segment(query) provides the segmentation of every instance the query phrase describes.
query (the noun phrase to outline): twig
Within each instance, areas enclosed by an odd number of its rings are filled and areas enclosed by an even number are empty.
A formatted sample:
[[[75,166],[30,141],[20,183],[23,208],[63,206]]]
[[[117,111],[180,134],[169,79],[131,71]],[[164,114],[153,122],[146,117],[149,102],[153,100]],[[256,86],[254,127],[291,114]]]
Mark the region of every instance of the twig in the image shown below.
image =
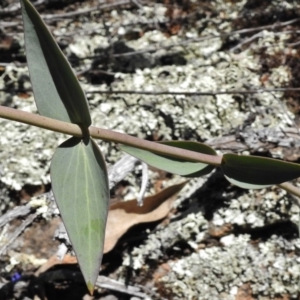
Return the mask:
[[[278,186],[283,189],[297,197],[300,198],[300,192],[299,188],[298,188],[292,184],[288,182],[284,182],[286,183],[279,184]],[[300,203],[298,199],[298,206],[300,206],[299,203]]]
[[[276,28],[285,26],[293,24],[299,21],[300,21],[300,18],[296,18],[285,22],[279,23],[277,23],[270,25],[261,26],[253,28],[247,28],[239,30],[238,30],[234,33],[246,33],[263,30],[268,29],[274,29]]]
[[[16,218],[28,215],[29,213],[33,211],[31,206],[30,203],[29,203],[24,206],[20,206],[16,207],[4,214],[5,215],[0,216],[0,227],[2,227],[14,219],[16,219]]]
[[[143,9],[143,5],[140,4],[138,0],[131,0],[131,2],[135,4],[139,9]]]
[[[296,92],[300,92],[300,88],[285,87],[277,88],[263,88],[257,87],[259,88],[254,88],[247,90],[219,90],[215,91],[197,92],[179,91],[181,92],[163,91],[147,91],[125,90],[100,90],[86,91],[86,94],[126,94],[149,95],[153,95],[157,96],[162,95],[170,95],[174,96],[178,95],[189,96],[213,96],[217,95],[236,94],[246,95],[251,94],[261,93],[282,92],[292,91]],[[20,92],[24,93],[28,92],[32,92],[32,89],[11,89],[5,88],[0,90],[0,92]]]
[[[263,35],[263,31],[262,31],[260,32],[259,32],[248,38],[244,40],[237,45],[233,47],[228,51],[233,52],[238,49],[239,49],[245,44],[251,42],[257,38],[261,37]]]
[[[0,256],[4,254],[9,248],[16,239],[34,220],[37,217],[38,213],[34,213],[26,218],[23,222],[13,233],[9,238],[9,240],[4,246],[0,248]]]
[[[113,3],[99,5],[95,7],[88,9],[81,10],[70,12],[59,14],[54,14],[56,15],[50,14],[42,15],[42,18],[47,21],[52,20],[50,21],[55,20],[67,18],[72,18],[76,16],[89,14],[90,13],[107,9],[112,9],[119,6],[125,5],[132,4],[132,1],[130,0],[123,0],[119,1],[113,1]]]
[[[1,21],[0,24],[0,28],[5,29],[3,28],[14,27],[22,24],[20,23],[22,22],[17,22],[13,21],[9,22],[5,21]]]
[[[175,95],[196,96],[211,96],[229,94],[241,94],[243,95],[260,93],[281,92],[291,91],[300,92],[300,88],[288,88],[283,87],[281,88],[257,88],[246,90],[222,90],[202,92],[194,92],[182,91],[178,92],[166,91],[147,91],[125,90],[117,90],[104,91],[100,90],[96,91],[97,90],[91,91],[86,91],[87,94],[98,94],[96,93],[103,94],[128,94],[149,95],[153,95],[157,96],[162,95],[170,95],[177,96]]]
[[[298,42],[291,43],[287,43],[287,46],[293,47],[294,46],[298,46],[300,43],[300,41],[296,41]]]
[[[249,43],[256,39],[256,38],[263,37],[264,33],[264,31],[258,32],[260,33],[255,34],[247,39],[244,40],[237,45],[233,47],[228,51],[233,52],[236,50],[240,48],[245,44]],[[276,36],[284,34],[291,34],[300,33],[300,31],[298,30],[286,30],[288,31],[274,32],[273,35]],[[293,46],[293,43],[287,43],[288,46]]]
[[[98,276],[96,283],[96,286],[107,289],[116,291],[130,295],[142,298],[143,299],[147,297],[147,295],[145,293],[141,292],[141,288],[133,286],[126,286],[125,284],[115,280],[109,278],[104,276]]]
[[[144,162],[142,162],[142,182],[141,186],[140,191],[137,198],[137,202],[139,206],[143,206],[143,200],[147,187],[149,178],[148,173],[148,165]]]
[[[227,152],[227,151],[234,152],[239,152],[247,150],[252,152],[258,149],[265,149],[270,150],[274,148],[279,147],[290,149],[292,147],[296,149],[300,147],[300,137],[296,128],[283,128],[285,129],[267,128],[255,129],[248,127],[242,130],[239,134],[243,139],[238,141],[236,135],[229,135],[216,138],[207,141],[204,143],[215,149]]]
[[[109,188],[112,189],[116,184],[122,180],[133,170],[135,166],[138,161],[139,160],[127,154],[125,154],[122,158],[113,165],[108,168]]]

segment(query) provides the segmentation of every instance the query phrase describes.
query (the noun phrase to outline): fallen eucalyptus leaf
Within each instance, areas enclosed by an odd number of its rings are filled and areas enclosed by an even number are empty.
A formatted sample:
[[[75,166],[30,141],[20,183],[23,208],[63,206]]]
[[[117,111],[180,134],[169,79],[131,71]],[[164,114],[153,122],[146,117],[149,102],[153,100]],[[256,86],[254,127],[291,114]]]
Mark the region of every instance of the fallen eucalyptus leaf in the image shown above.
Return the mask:
[[[202,163],[183,160],[172,157],[168,157],[164,155],[160,155],[149,151],[140,149],[126,145],[120,145],[120,149],[152,166],[162,170],[175,174],[188,177],[198,177],[203,176],[210,173],[214,168],[214,166]],[[217,155],[214,149],[204,144],[196,142],[186,141],[169,141],[165,142],[159,142],[166,145],[184,149],[193,151],[205,154],[213,155]]]
[[[112,250],[121,236],[131,227],[137,224],[157,221],[165,217],[169,212],[175,199],[174,195],[176,195],[185,185],[188,181],[168,187],[156,194],[145,198],[143,206],[138,206],[136,199],[128,201],[115,203],[110,208],[108,216],[105,238],[104,253],[106,253]]]
[[[76,257],[69,255],[71,254],[66,254],[62,260],[58,259],[56,255],[51,256],[34,274],[37,277],[41,274],[45,272],[51,268],[57,265],[70,264],[76,264],[78,263]]]

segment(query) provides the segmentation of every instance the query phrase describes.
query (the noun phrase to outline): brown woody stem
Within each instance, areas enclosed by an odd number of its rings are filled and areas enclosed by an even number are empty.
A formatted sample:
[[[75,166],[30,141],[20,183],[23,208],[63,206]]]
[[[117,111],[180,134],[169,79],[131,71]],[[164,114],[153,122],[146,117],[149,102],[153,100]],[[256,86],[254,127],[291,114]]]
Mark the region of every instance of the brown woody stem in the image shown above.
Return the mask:
[[[89,126],[89,135],[97,139],[101,139],[105,141],[118,143],[161,154],[173,157],[190,161],[195,161],[211,165],[218,166],[221,164],[222,156],[209,155],[165,145],[145,140],[110,130]],[[0,117],[50,130],[74,136],[83,137],[82,130],[78,125],[65,122],[23,111],[7,107],[0,106]]]

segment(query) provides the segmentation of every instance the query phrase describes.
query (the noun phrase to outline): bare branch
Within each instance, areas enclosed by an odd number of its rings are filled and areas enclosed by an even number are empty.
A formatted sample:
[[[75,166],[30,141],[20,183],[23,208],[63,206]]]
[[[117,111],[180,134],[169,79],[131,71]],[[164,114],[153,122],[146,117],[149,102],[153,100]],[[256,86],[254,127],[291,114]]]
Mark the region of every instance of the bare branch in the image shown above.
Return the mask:
[[[18,236],[22,234],[22,233],[34,220],[37,217],[38,213],[34,213],[26,218],[20,226],[16,228],[14,232],[10,235],[6,244],[0,248],[0,256],[4,254],[10,247],[17,238]]]
[[[95,7],[88,9],[81,10],[70,12],[58,14],[52,14],[42,15],[42,18],[47,21],[51,20],[52,21],[60,19],[68,18],[72,18],[76,16],[89,14],[96,11],[99,11],[107,9],[113,9],[119,6],[128,5],[132,5],[132,1],[130,0],[123,0],[119,1],[114,1],[111,3],[105,4],[101,4]]]
[[[2,227],[11,221],[17,218],[28,215],[29,213],[33,211],[32,207],[31,207],[30,203],[24,206],[20,206],[16,207],[9,211],[5,214],[1,216],[0,217],[0,227]]]
[[[262,88],[258,87],[247,90],[222,90],[202,92],[194,92],[182,91],[178,92],[166,91],[147,91],[125,90],[121,90],[115,91],[117,90],[103,91],[102,90],[96,91],[86,91],[87,94],[124,94],[128,94],[149,95],[170,95],[174,96],[178,95],[178,96],[182,95],[189,96],[211,96],[229,94],[239,94],[244,95],[260,93],[281,92],[285,92],[289,91],[300,92],[300,88],[291,88],[287,87],[275,88]]]
[[[292,184],[288,182],[284,182],[286,183],[279,184],[278,186],[283,189],[295,196],[299,198],[300,198],[300,192],[299,188],[298,188]],[[300,206],[299,203],[300,203],[298,198],[298,203],[297,201],[298,206]]]
[[[284,92],[292,91],[295,92],[300,92],[300,88],[287,87],[273,88],[252,87],[251,89],[245,90],[247,89],[239,90],[223,90],[194,92],[184,91],[173,92],[171,91],[147,91],[125,90],[98,90],[86,91],[86,94],[122,94],[126,95],[126,94],[149,95],[161,95],[182,96],[180,95],[189,96],[213,96],[217,95],[236,94],[246,95],[253,94],[261,93]],[[0,90],[0,92],[13,92],[11,91],[20,92],[32,92],[32,89],[9,89],[5,88]]]
[[[140,287],[125,285],[125,284],[113,279],[103,276],[98,276],[96,283],[96,286],[107,289],[116,291],[130,295],[138,297],[143,299],[147,297],[146,293],[141,292],[141,288]]]

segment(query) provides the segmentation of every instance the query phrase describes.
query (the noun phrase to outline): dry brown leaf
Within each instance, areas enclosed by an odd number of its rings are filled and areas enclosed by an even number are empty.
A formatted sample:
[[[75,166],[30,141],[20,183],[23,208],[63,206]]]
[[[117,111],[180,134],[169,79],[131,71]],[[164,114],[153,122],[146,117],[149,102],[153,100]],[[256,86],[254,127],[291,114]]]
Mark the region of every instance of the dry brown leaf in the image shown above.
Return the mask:
[[[104,254],[112,250],[121,236],[132,226],[141,223],[153,222],[166,217],[170,210],[175,199],[175,195],[183,188],[188,181],[185,182],[168,187],[154,195],[145,198],[143,206],[138,206],[136,199],[131,200],[124,202],[118,202],[110,206],[110,211],[109,211],[105,237]],[[37,270],[35,274],[37,276],[46,271],[55,265],[60,264],[73,264],[77,263],[76,257],[66,254],[63,260],[59,260],[54,254],[48,261]]]
[[[6,51],[10,50],[13,44],[14,39],[13,38],[12,36],[5,36],[0,39],[0,50],[2,50]]]
[[[111,206],[109,211],[106,229],[105,237],[104,254],[112,250],[119,239],[130,227],[137,224],[157,221],[165,217],[169,212],[175,199],[175,195],[183,188],[187,181],[171,186],[154,195],[145,198],[143,206],[138,206],[136,199],[124,202],[119,202]]]
[[[54,255],[48,259],[48,261],[41,266],[35,273],[35,276],[39,276],[42,273],[46,271],[56,265],[67,264],[76,264],[77,262],[77,261],[76,257],[69,255],[71,254],[66,254],[63,259],[63,260],[58,259],[56,255]]]

